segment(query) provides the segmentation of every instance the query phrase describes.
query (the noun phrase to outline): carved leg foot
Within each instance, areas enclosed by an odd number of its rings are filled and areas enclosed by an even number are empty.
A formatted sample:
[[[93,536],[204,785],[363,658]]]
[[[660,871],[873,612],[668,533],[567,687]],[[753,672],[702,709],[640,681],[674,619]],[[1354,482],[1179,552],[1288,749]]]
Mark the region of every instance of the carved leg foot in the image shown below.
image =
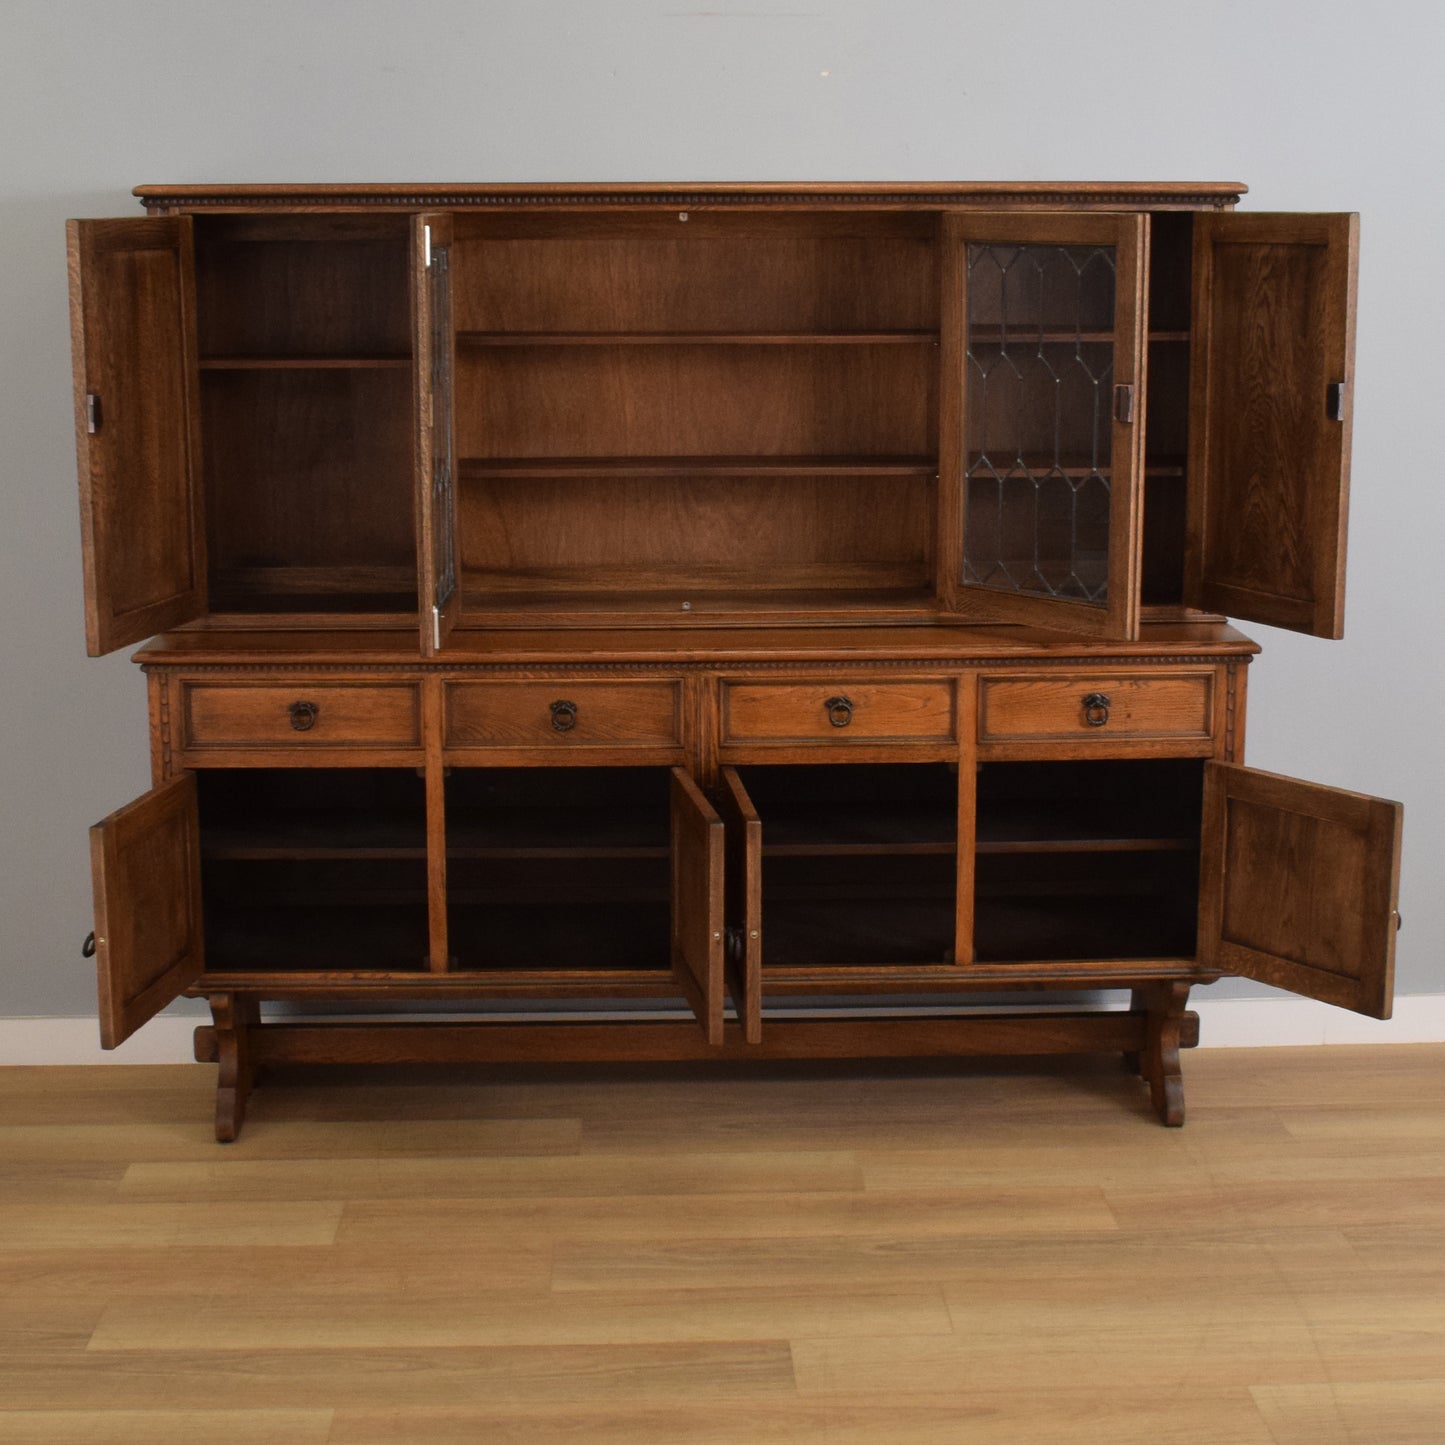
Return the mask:
[[[1180,1127],[1184,1121],[1183,1081],[1180,1060],[1181,1037],[1190,985],[1186,983],[1171,983],[1149,990],[1146,996],[1148,1000],[1145,1047],[1142,1073],[1150,1087],[1152,1103],[1163,1124],[1169,1127]]]
[[[217,1059],[219,1065],[216,1110],[216,1137],[219,1142],[232,1142],[237,1138],[243,1124],[248,1100],[255,1082],[251,1030],[260,1024],[259,1003],[252,999],[237,999],[232,994],[212,995],[210,1003],[215,1029]]]

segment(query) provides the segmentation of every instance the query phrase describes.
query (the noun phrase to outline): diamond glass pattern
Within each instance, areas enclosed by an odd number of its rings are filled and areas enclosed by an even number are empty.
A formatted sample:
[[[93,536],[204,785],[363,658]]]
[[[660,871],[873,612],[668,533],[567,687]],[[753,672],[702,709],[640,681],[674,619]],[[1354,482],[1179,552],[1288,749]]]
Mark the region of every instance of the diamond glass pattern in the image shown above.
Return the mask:
[[[446,605],[456,592],[455,557],[455,493],[453,423],[453,384],[451,370],[451,288],[448,248],[438,247],[432,250],[430,275],[432,420],[433,428],[433,510],[435,537],[433,599],[438,610]]]
[[[973,243],[967,247],[966,452],[963,581],[969,584],[1102,606],[1107,602],[1116,266],[1113,246],[998,245]]]

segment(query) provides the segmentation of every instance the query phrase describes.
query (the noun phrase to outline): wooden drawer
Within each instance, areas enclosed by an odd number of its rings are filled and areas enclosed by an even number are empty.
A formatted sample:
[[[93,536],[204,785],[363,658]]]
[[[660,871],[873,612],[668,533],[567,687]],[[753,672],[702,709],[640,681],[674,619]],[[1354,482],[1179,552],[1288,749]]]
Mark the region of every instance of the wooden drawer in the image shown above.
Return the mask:
[[[295,748],[322,751],[330,749],[421,749],[418,688],[410,683],[352,685],[299,679],[295,681],[215,684],[199,682],[183,683],[182,745],[187,751]]]
[[[1211,669],[1185,673],[1155,674],[1093,672],[1072,674],[985,676],[980,679],[978,695],[978,739],[981,747],[1022,743],[1069,743],[1102,750],[1122,742],[1198,742],[1205,752],[1214,732],[1215,674]]]
[[[583,681],[562,679],[543,681],[487,681],[452,683],[446,687],[445,746],[452,748],[481,747],[566,749],[585,748],[681,748],[682,738],[681,680]]]
[[[765,744],[950,743],[954,738],[955,690],[950,678],[879,681],[823,678],[816,681],[767,682],[724,681],[722,693],[722,743],[727,744]]]

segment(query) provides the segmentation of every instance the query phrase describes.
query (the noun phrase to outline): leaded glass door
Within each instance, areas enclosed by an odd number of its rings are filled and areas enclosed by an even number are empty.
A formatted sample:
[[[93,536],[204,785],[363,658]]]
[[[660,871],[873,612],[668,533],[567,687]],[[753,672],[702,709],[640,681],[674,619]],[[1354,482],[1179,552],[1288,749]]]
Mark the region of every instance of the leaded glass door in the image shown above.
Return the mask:
[[[460,617],[459,538],[456,516],[454,349],[451,266],[453,249],[453,220],[447,213],[423,213],[413,220],[413,243],[416,407],[418,422],[418,510],[419,514],[421,643],[424,656],[438,653]]]
[[[941,469],[945,524],[954,542],[943,590],[959,614],[1121,638],[1137,637],[1141,520],[1143,298],[1147,217],[1104,213],[1069,216],[1019,213],[950,216],[945,244],[946,345]]]

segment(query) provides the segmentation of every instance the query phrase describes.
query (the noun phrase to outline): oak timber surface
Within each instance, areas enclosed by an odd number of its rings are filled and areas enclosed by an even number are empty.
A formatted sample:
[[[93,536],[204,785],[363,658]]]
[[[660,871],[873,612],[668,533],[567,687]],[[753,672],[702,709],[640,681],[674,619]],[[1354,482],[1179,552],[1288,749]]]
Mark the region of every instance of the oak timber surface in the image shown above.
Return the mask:
[[[1149,1103],[1138,1082],[1110,1059],[972,1065],[952,1070],[774,1068],[739,1077],[716,1070],[330,1071],[259,1091],[243,1139],[222,1150],[211,1141],[212,1070],[200,1066],[0,1070],[0,1441],[551,1441],[867,1445],[922,1442],[1183,1442],[1194,1445],[1439,1445],[1445,1403],[1445,1048],[1418,1047],[1203,1051],[1191,1063],[1191,1125],[1184,1133],[1139,1127]]]
[[[1215,623],[1162,623],[1145,626],[1139,641],[1102,644],[1068,634],[1015,626],[908,626],[729,628],[688,625],[638,629],[582,628],[565,633],[524,629],[491,631],[459,629],[430,666],[536,663],[558,665],[615,661],[705,661],[814,660],[826,663],[896,658],[956,661],[1001,657],[1083,657],[1096,664],[1102,657],[1240,656],[1258,653],[1259,646],[1230,626]],[[150,665],[229,664],[275,659],[300,665],[354,659],[359,664],[417,664],[414,631],[195,630],[179,630],[153,640],[135,656]]]

